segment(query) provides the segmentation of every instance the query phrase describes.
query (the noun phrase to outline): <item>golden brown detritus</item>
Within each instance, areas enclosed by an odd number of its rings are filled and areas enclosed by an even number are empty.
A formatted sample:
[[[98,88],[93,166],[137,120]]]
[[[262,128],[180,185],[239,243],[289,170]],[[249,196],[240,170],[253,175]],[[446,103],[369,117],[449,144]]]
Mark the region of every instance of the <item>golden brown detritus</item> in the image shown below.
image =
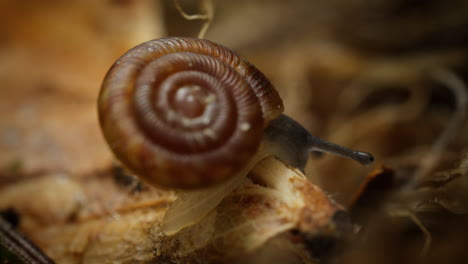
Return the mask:
[[[80,181],[71,182],[59,175],[43,176],[40,182],[33,181],[14,184],[2,191],[1,208],[12,206],[19,212],[23,223],[29,223],[28,236],[58,263],[109,263],[113,262],[128,263],[155,261],[172,261],[176,263],[230,263],[249,260],[253,263],[270,263],[273,257],[297,263],[314,263],[313,257],[333,255],[334,249],[350,232],[350,224],[342,208],[331,200],[322,190],[308,181],[300,171],[289,167],[274,158],[269,158],[259,163],[237,188],[225,198],[218,207],[196,224],[170,236],[165,236],[160,227],[167,205],[175,198],[172,194],[147,187],[137,190],[133,189],[131,182],[120,170],[102,172],[99,177],[84,178]],[[43,211],[42,202],[28,203],[29,192],[25,190],[34,183],[43,190],[43,194],[52,193],[59,188],[68,193],[68,199],[62,199],[59,206],[50,206],[47,211]],[[63,195],[59,193],[49,202],[57,202]],[[62,208],[70,208],[67,212]]]

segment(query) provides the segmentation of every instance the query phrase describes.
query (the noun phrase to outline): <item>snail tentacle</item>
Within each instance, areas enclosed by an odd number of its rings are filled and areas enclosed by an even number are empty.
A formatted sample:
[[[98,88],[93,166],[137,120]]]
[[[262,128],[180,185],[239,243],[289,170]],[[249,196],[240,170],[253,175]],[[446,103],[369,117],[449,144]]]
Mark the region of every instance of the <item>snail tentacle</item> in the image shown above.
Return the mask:
[[[292,118],[286,115],[282,114],[271,122],[265,131],[265,136],[275,149],[275,155],[280,155],[279,158],[291,166],[298,168],[303,171],[306,165],[309,154],[314,151],[327,152],[357,161],[358,162],[363,165],[371,164],[374,160],[372,154],[347,148],[343,146],[324,140],[313,135]]]

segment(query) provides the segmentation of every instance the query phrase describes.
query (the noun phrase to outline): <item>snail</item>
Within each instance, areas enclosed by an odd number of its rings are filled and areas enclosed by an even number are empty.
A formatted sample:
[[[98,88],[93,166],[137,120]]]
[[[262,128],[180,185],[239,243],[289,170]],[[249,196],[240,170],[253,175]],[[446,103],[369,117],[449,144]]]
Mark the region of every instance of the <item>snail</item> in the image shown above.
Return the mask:
[[[257,68],[228,48],[207,40],[191,38],[171,37],[148,41],[131,49],[114,63],[104,79],[98,101],[98,115],[102,131],[111,150],[123,165],[145,182],[151,185],[179,190],[179,197],[167,212],[165,222],[165,233],[172,233],[198,220],[220,203],[224,196],[235,188],[254,165],[267,156],[273,155],[289,165],[304,170],[310,151],[331,152],[369,165],[374,158],[368,153],[352,150],[323,140],[313,136],[297,122],[282,113],[284,108],[279,94],[267,78]]]

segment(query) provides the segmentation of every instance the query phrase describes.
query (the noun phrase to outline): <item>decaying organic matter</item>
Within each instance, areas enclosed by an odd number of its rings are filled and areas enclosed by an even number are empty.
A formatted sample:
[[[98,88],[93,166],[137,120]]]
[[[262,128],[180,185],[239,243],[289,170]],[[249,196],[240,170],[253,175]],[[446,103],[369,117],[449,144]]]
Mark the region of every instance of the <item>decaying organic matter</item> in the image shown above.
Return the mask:
[[[337,263],[465,263],[468,259],[466,248],[467,220],[467,152],[466,89],[468,56],[466,26],[467,10],[465,1],[307,1],[262,1],[241,0],[237,1],[215,1],[215,14],[205,37],[239,52],[269,76],[283,98],[286,113],[316,135],[334,142],[373,153],[377,160],[375,168],[363,167],[331,155],[310,158],[305,171],[310,180],[349,212],[355,237],[328,255]],[[225,252],[209,246],[201,248],[187,246],[182,235],[198,234],[195,229],[186,229],[177,237],[165,237],[157,228],[169,203],[175,199],[174,194],[149,188],[115,167],[99,131],[95,110],[96,94],[105,73],[118,56],[133,46],[146,40],[167,36],[197,36],[202,22],[183,20],[171,0],[48,1],[3,1],[0,5],[0,200],[2,212],[16,212],[19,230],[51,256],[64,262],[110,261],[109,257],[129,262],[143,262],[155,256],[161,262],[189,261],[191,257],[209,254],[215,262]],[[307,243],[307,232],[311,227],[298,227],[300,206],[282,211],[296,217],[293,228],[273,234],[263,244],[242,258],[225,260],[259,262],[308,263],[310,252],[328,252],[319,246],[328,243]],[[222,203],[245,213],[255,212],[253,204],[239,204],[240,196],[250,194],[268,200],[274,192],[251,174],[249,181]],[[227,231],[231,226],[217,226],[208,220],[223,219],[220,207],[196,227],[206,231],[211,227]],[[199,13],[198,1],[179,1],[186,14]],[[252,221],[244,228],[261,238]],[[245,249],[233,242],[238,253]],[[280,194],[278,202],[290,196]],[[246,218],[238,217],[235,223],[240,223]],[[269,226],[279,227],[278,221]],[[154,240],[146,240],[148,233]]]
[[[50,175],[34,181],[36,187],[41,187],[43,194],[55,193],[56,197],[48,197],[48,201],[38,199],[36,203],[30,203],[28,189],[32,188],[32,181],[13,184],[3,190],[0,208],[14,208],[22,217],[23,229],[33,241],[58,263],[106,263],[115,262],[124,263],[168,261],[172,263],[230,263],[244,261],[269,263],[273,255],[263,253],[271,246],[282,245],[282,259],[299,263],[314,263],[314,257],[330,256],[352,232],[351,224],[342,207],[333,202],[331,198],[319,188],[306,179],[300,171],[286,166],[275,158],[268,158],[258,164],[240,186],[227,196],[220,205],[195,225],[188,227],[173,235],[167,236],[160,230],[164,212],[174,197],[171,192],[164,192],[145,186],[135,189],[135,185],[129,184],[122,186],[121,177],[133,177],[128,175],[119,175],[122,171],[116,169],[103,172],[99,177],[85,178],[80,181],[71,181],[60,175]],[[48,210],[44,212],[42,204],[49,204]],[[102,187],[108,191],[102,192]]]

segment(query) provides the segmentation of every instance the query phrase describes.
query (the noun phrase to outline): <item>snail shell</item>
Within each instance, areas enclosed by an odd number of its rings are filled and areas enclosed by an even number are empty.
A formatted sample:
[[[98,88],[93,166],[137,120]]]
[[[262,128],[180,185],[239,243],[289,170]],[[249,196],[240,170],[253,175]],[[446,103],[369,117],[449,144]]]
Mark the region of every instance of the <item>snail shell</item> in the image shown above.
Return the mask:
[[[133,48],[116,61],[107,74],[101,89],[98,105],[99,120],[104,135],[114,154],[126,167],[145,181],[153,185],[170,188],[189,189],[206,187],[225,181],[240,171],[257,151],[265,129],[270,121],[282,113],[283,105],[278,93],[265,76],[256,68],[230,49],[206,40],[174,37],[148,41]]]

